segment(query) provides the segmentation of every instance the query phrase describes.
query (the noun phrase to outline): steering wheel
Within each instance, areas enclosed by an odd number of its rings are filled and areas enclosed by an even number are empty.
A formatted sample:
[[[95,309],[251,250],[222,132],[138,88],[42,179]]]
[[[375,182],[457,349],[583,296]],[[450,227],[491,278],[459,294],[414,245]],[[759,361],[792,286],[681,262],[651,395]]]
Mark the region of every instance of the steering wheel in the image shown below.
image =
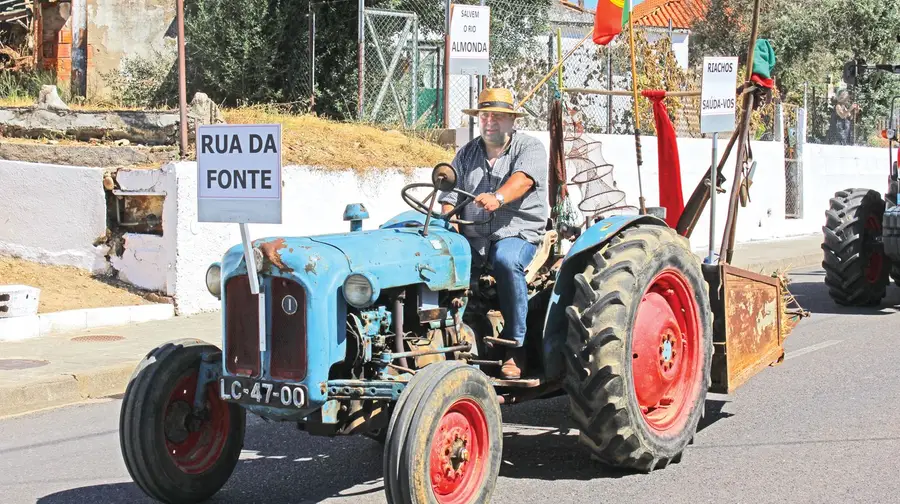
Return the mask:
[[[477,196],[455,187],[456,183],[456,173],[452,166],[446,163],[439,163],[432,172],[432,182],[414,183],[406,185],[401,191],[401,197],[410,207],[430,217],[444,220],[451,224],[466,225],[482,225],[491,222],[494,218],[494,213],[489,213],[489,217],[482,221],[472,221],[459,219],[457,215],[467,205],[474,201]],[[462,202],[458,202],[451,211],[445,213],[435,212],[433,208],[438,196],[438,192],[453,192],[465,198]],[[409,194],[410,189],[429,187],[433,189],[423,200],[430,200],[427,205],[424,201],[416,198]]]

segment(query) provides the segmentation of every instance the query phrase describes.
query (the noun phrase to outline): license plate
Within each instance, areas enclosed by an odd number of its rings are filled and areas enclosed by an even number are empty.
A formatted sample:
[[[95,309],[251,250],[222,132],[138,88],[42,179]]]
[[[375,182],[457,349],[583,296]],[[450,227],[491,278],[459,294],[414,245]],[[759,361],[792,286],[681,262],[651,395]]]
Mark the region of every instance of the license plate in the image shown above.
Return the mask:
[[[307,391],[306,386],[263,381],[246,378],[240,378],[224,377],[219,380],[219,388],[220,398],[227,401],[237,402],[243,404],[258,405],[287,408],[302,408],[307,406]]]

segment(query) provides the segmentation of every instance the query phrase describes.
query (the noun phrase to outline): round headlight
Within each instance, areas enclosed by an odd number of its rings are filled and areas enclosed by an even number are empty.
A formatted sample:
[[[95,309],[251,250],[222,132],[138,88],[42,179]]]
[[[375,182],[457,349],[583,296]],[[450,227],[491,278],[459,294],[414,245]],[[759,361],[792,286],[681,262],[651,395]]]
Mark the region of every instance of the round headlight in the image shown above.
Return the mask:
[[[217,263],[213,263],[208,269],[206,273],[206,283],[208,291],[219,300],[221,293],[221,266]]]
[[[345,298],[349,304],[357,308],[363,308],[374,302],[377,297],[377,292],[375,287],[368,277],[362,274],[354,273],[347,277],[343,286],[343,293]]]

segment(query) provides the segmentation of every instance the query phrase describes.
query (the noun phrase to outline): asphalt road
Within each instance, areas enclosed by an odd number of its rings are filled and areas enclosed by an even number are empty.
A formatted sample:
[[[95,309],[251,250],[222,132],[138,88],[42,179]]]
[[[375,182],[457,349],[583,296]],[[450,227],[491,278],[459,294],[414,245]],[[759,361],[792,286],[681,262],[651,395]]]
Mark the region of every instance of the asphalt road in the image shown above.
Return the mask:
[[[568,425],[565,397],[505,407],[504,460],[493,503],[634,502],[696,503],[701,502],[895,502],[900,487],[895,455],[900,451],[898,356],[900,289],[893,287],[881,310],[838,309],[826,296],[821,271],[812,268],[794,276],[792,291],[813,316],[803,321],[786,343],[787,358],[781,366],[766,369],[731,396],[709,400],[702,428],[680,462],[648,475],[612,472],[592,462]],[[131,482],[120,456],[117,429],[119,399],[109,399],[0,421],[0,502],[49,504],[132,503],[149,502]],[[225,503],[383,503],[380,445],[366,438],[316,439],[285,425],[266,424],[250,416],[245,451],[233,477],[213,501]]]

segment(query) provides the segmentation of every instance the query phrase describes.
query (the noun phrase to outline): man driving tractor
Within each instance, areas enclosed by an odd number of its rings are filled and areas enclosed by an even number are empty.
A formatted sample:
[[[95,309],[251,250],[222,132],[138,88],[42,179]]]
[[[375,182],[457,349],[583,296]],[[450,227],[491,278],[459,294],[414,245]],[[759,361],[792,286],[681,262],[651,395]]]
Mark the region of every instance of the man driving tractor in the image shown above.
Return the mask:
[[[476,280],[487,265],[497,283],[500,310],[504,320],[504,326],[500,337],[515,342],[515,347],[508,348],[501,370],[504,379],[517,379],[521,377],[525,356],[524,344],[528,303],[525,269],[532,260],[545,233],[550,211],[547,190],[547,153],[539,139],[515,131],[515,118],[525,114],[515,111],[511,90],[490,88],[480,92],[477,109],[464,109],[465,114],[478,117],[481,134],[462,147],[451,163],[458,173],[458,188],[477,196],[473,203],[462,208],[460,218],[471,221],[484,221],[493,213],[493,219],[485,224],[463,226],[461,232],[469,241],[473,253],[472,278]],[[458,193],[444,192],[439,199],[444,213],[451,211],[458,202]]]

